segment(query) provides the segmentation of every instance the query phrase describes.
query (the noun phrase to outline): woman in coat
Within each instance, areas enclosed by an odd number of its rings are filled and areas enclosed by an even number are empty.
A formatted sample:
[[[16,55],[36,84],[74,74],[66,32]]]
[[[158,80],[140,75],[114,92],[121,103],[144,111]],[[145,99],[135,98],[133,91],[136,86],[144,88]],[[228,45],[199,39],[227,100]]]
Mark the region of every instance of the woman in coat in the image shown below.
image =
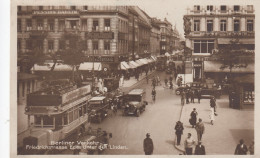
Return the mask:
[[[198,113],[197,114],[196,108],[194,108],[190,115],[191,116],[190,121],[191,126],[192,124],[192,128],[194,128],[194,126],[195,126],[197,121],[197,117]]]

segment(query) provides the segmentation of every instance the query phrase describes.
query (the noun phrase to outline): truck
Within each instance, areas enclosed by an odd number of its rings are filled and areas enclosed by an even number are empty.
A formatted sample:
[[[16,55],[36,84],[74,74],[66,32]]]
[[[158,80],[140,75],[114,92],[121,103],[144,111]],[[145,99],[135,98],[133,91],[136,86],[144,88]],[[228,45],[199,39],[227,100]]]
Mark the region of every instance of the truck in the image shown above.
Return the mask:
[[[89,119],[91,122],[95,122],[100,123],[108,116],[109,102],[109,100],[104,96],[96,96],[98,97],[94,97],[90,99],[88,103],[89,103]]]

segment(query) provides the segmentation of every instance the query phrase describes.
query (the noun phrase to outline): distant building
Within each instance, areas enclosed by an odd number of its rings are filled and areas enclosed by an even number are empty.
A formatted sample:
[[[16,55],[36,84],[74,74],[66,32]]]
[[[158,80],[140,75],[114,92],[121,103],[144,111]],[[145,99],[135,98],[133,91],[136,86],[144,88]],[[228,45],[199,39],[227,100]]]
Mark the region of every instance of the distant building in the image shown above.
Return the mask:
[[[253,5],[229,5],[231,6],[224,5],[216,6],[210,5],[204,6],[196,5],[188,8],[187,13],[184,17],[184,29],[186,41],[186,46],[192,50],[190,58],[186,59],[192,61],[192,67],[191,67],[194,80],[204,80],[208,78],[214,79],[217,84],[227,79],[237,79],[244,84],[238,93],[240,93],[239,98],[244,98],[240,100],[248,100],[249,93],[253,99],[254,87],[254,82],[250,81],[247,85],[238,78],[253,78],[254,72],[255,29],[255,17]],[[231,69],[227,62],[226,64],[218,58],[217,53],[230,47],[236,42],[240,48],[241,46],[240,54],[229,57],[237,59]],[[231,54],[237,48],[231,49],[224,53]],[[249,75],[246,77],[242,76]]]

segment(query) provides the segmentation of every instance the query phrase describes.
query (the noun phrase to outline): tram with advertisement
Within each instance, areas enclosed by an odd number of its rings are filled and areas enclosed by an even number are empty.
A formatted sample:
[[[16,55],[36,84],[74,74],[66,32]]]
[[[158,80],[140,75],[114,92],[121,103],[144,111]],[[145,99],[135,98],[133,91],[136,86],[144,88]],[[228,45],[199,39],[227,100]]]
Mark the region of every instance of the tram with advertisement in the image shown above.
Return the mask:
[[[25,110],[25,114],[28,115],[28,130],[18,135],[18,154],[36,154],[41,150],[34,151],[37,153],[32,153],[34,150],[28,150],[28,146],[49,146],[53,145],[53,142],[58,142],[72,138],[76,139],[88,128],[90,124],[88,120],[88,115],[87,111],[88,101],[91,97],[91,85],[83,85],[79,87],[75,85],[67,83],[52,85],[40,91],[28,94],[27,99],[27,104]]]

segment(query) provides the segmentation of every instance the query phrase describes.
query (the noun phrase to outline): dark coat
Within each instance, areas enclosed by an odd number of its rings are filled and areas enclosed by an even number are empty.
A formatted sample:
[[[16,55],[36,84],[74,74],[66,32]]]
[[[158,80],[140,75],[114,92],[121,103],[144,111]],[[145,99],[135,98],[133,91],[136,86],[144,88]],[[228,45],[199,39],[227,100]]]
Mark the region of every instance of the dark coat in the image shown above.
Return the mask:
[[[144,152],[147,153],[152,154],[153,153],[154,145],[153,147],[153,142],[151,138],[145,138],[143,142],[143,144]]]
[[[246,155],[248,150],[246,145],[244,144],[243,143],[243,148],[241,148],[241,144],[238,144],[235,150],[235,155]]]
[[[176,135],[183,134],[183,129],[184,131],[183,124],[181,123],[177,123],[175,126],[176,133],[175,131]]]
[[[192,111],[190,115],[191,117],[190,124],[192,125],[196,125],[197,119],[197,112],[195,111],[196,112]]]
[[[205,147],[202,145],[196,145],[195,152],[194,154],[197,155],[206,155],[205,151]]]

